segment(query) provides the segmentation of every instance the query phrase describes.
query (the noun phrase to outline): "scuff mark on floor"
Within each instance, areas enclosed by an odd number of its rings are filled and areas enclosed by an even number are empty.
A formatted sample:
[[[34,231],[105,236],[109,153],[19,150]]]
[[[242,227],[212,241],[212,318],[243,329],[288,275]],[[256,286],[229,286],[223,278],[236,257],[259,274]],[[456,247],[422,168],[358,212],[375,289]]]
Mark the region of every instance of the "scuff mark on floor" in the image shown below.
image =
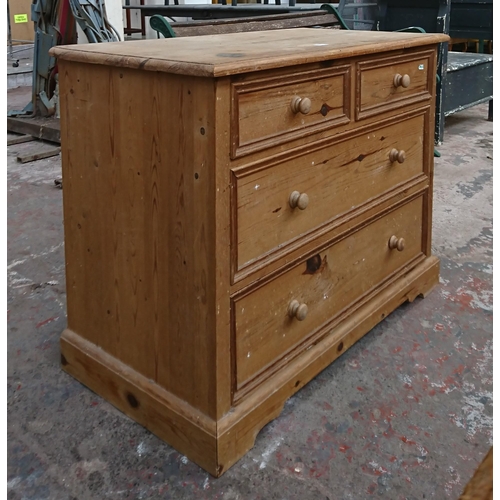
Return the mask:
[[[262,459],[259,466],[259,470],[265,468],[272,454],[278,449],[282,442],[284,438],[281,436],[279,437],[273,441],[271,443],[262,454]]]

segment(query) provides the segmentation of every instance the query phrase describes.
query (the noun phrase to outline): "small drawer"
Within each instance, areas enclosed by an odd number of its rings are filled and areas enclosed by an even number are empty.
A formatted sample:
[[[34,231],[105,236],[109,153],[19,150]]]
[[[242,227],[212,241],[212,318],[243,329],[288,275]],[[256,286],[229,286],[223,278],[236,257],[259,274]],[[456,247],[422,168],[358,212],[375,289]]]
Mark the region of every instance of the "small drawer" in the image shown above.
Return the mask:
[[[233,255],[233,281],[237,281],[239,272],[284,251],[285,246],[298,238],[307,236],[337,218],[369,203],[375,198],[421,174],[424,166],[424,146],[428,133],[425,126],[428,114],[421,111],[419,115],[363,134],[341,143],[300,156],[290,158],[285,161],[235,170],[233,181],[234,188],[232,205],[233,217],[232,239]]]
[[[260,380],[279,367],[279,361],[299,353],[308,346],[307,339],[326,328],[342,312],[352,307],[398,270],[422,254],[422,224],[423,198],[419,197],[396,209],[348,236],[272,281],[253,291],[234,300],[231,310],[232,314],[236,394],[258,376]]]
[[[293,140],[338,125],[349,123],[350,75],[350,66],[344,66],[293,73],[276,78],[236,81],[232,82],[231,139],[231,155],[232,159],[272,146]]]
[[[434,51],[426,51],[414,54],[388,58],[381,58],[374,61],[357,62],[356,103],[356,121],[398,107],[402,105],[429,99],[433,81],[429,80],[435,72],[429,69],[434,60]],[[405,104],[400,101],[407,101]]]

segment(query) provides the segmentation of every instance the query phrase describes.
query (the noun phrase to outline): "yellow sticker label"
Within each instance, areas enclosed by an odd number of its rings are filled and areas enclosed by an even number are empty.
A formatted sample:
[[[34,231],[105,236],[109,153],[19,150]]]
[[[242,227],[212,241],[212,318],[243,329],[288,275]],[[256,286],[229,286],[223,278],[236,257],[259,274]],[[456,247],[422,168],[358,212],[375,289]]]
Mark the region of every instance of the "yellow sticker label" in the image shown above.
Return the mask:
[[[16,14],[18,15],[14,15],[14,22],[17,23],[24,23],[28,22],[28,15],[26,14]]]

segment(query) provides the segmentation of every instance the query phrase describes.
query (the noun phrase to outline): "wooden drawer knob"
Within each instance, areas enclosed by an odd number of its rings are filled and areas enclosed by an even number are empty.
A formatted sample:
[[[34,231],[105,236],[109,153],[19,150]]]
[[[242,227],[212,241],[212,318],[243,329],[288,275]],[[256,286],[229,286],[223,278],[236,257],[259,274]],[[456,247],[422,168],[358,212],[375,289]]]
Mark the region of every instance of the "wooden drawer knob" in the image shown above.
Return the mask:
[[[292,300],[292,301],[289,305],[288,311],[288,315],[292,318],[296,318],[297,320],[302,321],[306,318],[308,312],[308,308],[306,304],[304,303],[300,303],[296,300]]]
[[[301,193],[297,191],[293,191],[290,195],[289,200],[290,207],[294,209],[295,208],[300,208],[298,209],[303,210],[308,207],[309,202],[309,198],[307,194],[305,193]]]
[[[396,161],[401,164],[405,161],[405,151],[403,150],[398,150],[394,148],[390,151],[389,156],[389,158],[391,162],[396,162]]]
[[[294,114],[299,113],[304,114],[304,115],[309,113],[311,109],[311,100],[308,98],[301,98],[297,96],[296,96],[292,98],[291,105],[291,109]]]
[[[403,251],[405,247],[405,240],[402,238],[398,238],[398,237],[394,235],[390,237],[389,243],[389,247],[392,251],[392,249],[396,249],[399,251]]]
[[[410,81],[410,76],[407,74],[403,75],[397,74],[394,77],[393,84],[394,82],[394,87],[399,87],[408,88],[410,84],[411,80]]]

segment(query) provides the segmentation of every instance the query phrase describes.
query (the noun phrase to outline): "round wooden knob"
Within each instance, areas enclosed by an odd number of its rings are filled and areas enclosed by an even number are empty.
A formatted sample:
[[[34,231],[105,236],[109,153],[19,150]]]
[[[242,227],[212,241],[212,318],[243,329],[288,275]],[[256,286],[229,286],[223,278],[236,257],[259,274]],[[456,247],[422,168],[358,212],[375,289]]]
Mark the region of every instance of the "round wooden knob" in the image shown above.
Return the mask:
[[[290,195],[289,199],[289,203],[292,209],[293,208],[300,208],[298,209],[303,210],[308,207],[309,202],[309,198],[307,194],[305,193],[301,193],[297,191],[293,191]]]
[[[292,301],[289,305],[288,311],[288,315],[292,318],[296,318],[297,320],[302,321],[306,318],[308,312],[308,308],[306,304],[304,303],[300,303],[296,300],[292,300]]]
[[[389,247],[392,251],[392,249],[396,249],[399,251],[403,251],[405,247],[405,240],[402,238],[398,238],[398,237],[394,235],[390,237],[389,243]]]
[[[407,74],[403,75],[397,74],[394,77],[394,87],[399,87],[408,88],[410,84],[411,80],[410,81],[410,76]]]
[[[304,115],[309,113],[311,109],[311,100],[308,98],[303,98],[296,96],[292,98],[291,105],[291,109],[294,114],[299,113],[304,114]]]
[[[389,154],[389,158],[391,162],[396,162],[396,161],[401,164],[405,161],[405,151],[403,150],[398,150],[394,148],[392,148]]]

